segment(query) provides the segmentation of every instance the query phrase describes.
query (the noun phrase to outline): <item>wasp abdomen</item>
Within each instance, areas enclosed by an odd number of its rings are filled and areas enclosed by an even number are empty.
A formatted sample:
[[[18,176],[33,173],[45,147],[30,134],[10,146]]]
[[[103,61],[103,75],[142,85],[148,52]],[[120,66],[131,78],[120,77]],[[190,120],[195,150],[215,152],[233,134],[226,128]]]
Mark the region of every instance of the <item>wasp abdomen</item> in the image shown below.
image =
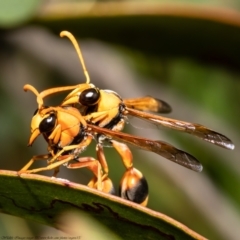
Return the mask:
[[[119,195],[123,198],[142,205],[146,207],[148,200],[148,185],[147,181],[140,171],[134,168],[131,169],[127,171],[126,171],[122,178],[121,183],[120,181]]]

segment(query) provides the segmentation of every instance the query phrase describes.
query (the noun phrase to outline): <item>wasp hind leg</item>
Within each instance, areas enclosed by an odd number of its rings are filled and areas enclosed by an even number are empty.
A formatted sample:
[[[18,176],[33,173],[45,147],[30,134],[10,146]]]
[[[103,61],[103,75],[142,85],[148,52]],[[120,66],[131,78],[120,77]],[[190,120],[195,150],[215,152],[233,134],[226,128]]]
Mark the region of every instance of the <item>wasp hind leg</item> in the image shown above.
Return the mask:
[[[102,171],[102,167],[99,161],[91,157],[82,157],[77,159],[78,162],[69,164],[66,166],[67,168],[74,169],[78,168],[87,167],[94,175],[94,176],[90,181],[88,184],[88,188],[89,187],[99,190],[103,192],[112,194],[114,193],[114,189],[113,184],[110,178],[108,178],[106,174],[105,176]]]
[[[108,166],[103,149],[103,148],[100,142],[96,146],[96,148],[97,158],[101,166],[103,172],[102,173],[103,193],[104,192],[111,194],[115,194],[115,189],[111,180],[108,176],[108,172],[109,172]],[[93,177],[92,182],[89,183],[90,186],[94,186],[96,183],[96,178],[94,179]]]
[[[127,146],[128,145],[112,140],[111,141],[111,142],[113,146],[121,156],[123,163],[126,168],[126,171],[123,176],[120,182],[119,193],[119,195],[123,198],[139,204],[143,206],[146,206],[148,202],[148,185],[147,181],[143,175],[140,171],[133,167],[133,159],[132,154],[130,150]]]
[[[101,191],[109,194],[114,195],[115,193],[115,189],[112,182],[110,178],[107,177],[107,178],[101,180],[102,186],[102,187]],[[97,189],[97,185],[98,179],[95,177],[94,176],[88,184],[89,185],[87,186],[92,188]]]

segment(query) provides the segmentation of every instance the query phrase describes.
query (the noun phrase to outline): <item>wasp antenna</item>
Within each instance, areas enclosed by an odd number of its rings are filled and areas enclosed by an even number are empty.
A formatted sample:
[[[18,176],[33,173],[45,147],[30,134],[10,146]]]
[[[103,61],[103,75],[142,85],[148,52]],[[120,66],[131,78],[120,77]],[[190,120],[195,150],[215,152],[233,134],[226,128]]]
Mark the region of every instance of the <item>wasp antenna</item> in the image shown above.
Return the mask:
[[[43,99],[37,90],[31,85],[27,84],[26,85],[25,84],[23,88],[25,92],[26,91],[27,91],[29,90],[33,92],[37,97],[38,109],[41,109],[43,105]]]
[[[72,86],[58,87],[57,87],[44,90],[43,91],[39,93],[40,97],[43,99],[47,96],[55,94],[62,91],[66,91],[75,89],[79,86],[77,85]]]
[[[86,77],[86,83],[89,84],[90,82],[90,78],[87,70],[85,66],[84,60],[81,52],[80,47],[75,38],[70,32],[66,31],[62,31],[60,34],[61,37],[68,37],[74,46],[74,47],[77,52],[79,58],[82,65],[83,71]]]

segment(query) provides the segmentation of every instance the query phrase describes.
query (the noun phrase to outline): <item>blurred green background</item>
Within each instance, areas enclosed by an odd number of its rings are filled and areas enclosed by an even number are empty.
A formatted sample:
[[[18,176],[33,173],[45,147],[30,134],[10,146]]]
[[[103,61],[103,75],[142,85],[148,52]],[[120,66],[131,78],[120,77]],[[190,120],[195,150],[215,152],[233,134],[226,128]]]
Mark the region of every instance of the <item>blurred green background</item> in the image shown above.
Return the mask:
[[[240,1],[200,1],[44,1],[22,0],[21,4],[16,0],[0,1],[0,106],[1,112],[0,123],[1,169],[18,170],[34,155],[45,153],[47,145],[42,139],[37,140],[32,148],[26,147],[30,131],[31,117],[37,106],[33,94],[24,92],[22,88],[25,83],[33,85],[40,91],[51,87],[77,84],[85,81],[76,52],[69,41],[59,37],[60,30],[70,30],[79,41],[92,83],[100,88],[114,90],[124,98],[128,98],[149,95],[165,100],[172,106],[173,110],[169,117],[181,120],[200,123],[226,135],[235,143],[235,151],[225,150],[182,133],[178,133],[132,121],[124,130],[136,135],[163,140],[197,157],[204,166],[203,173],[196,173],[161,158],[154,154],[133,149],[135,167],[143,172],[148,181],[150,189],[150,199],[148,207],[161,212],[181,222],[200,234],[211,239],[239,239],[240,207],[240,174],[239,147],[240,116],[239,111],[240,95]],[[0,214],[0,236],[16,236],[21,231],[22,236],[54,236],[61,233],[54,229],[11,216]],[[109,163],[110,176],[117,187],[124,170],[120,158],[113,149],[107,148],[105,152]],[[62,167],[59,177],[86,184],[92,176],[87,170],[69,170]],[[49,98],[48,104],[58,104],[64,95]],[[83,155],[96,156],[93,143]],[[35,163],[36,168],[46,163]],[[41,174],[52,176],[51,172]]]

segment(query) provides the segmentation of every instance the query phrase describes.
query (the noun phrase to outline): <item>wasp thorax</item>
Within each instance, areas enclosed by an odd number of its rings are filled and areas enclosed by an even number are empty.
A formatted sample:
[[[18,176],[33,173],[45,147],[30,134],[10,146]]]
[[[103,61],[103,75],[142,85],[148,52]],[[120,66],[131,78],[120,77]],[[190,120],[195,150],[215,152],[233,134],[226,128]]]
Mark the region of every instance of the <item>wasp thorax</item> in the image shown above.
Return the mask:
[[[100,93],[98,89],[96,88],[90,88],[85,90],[80,94],[79,99],[79,103],[85,106],[89,106],[94,105],[99,101],[100,97]]]

